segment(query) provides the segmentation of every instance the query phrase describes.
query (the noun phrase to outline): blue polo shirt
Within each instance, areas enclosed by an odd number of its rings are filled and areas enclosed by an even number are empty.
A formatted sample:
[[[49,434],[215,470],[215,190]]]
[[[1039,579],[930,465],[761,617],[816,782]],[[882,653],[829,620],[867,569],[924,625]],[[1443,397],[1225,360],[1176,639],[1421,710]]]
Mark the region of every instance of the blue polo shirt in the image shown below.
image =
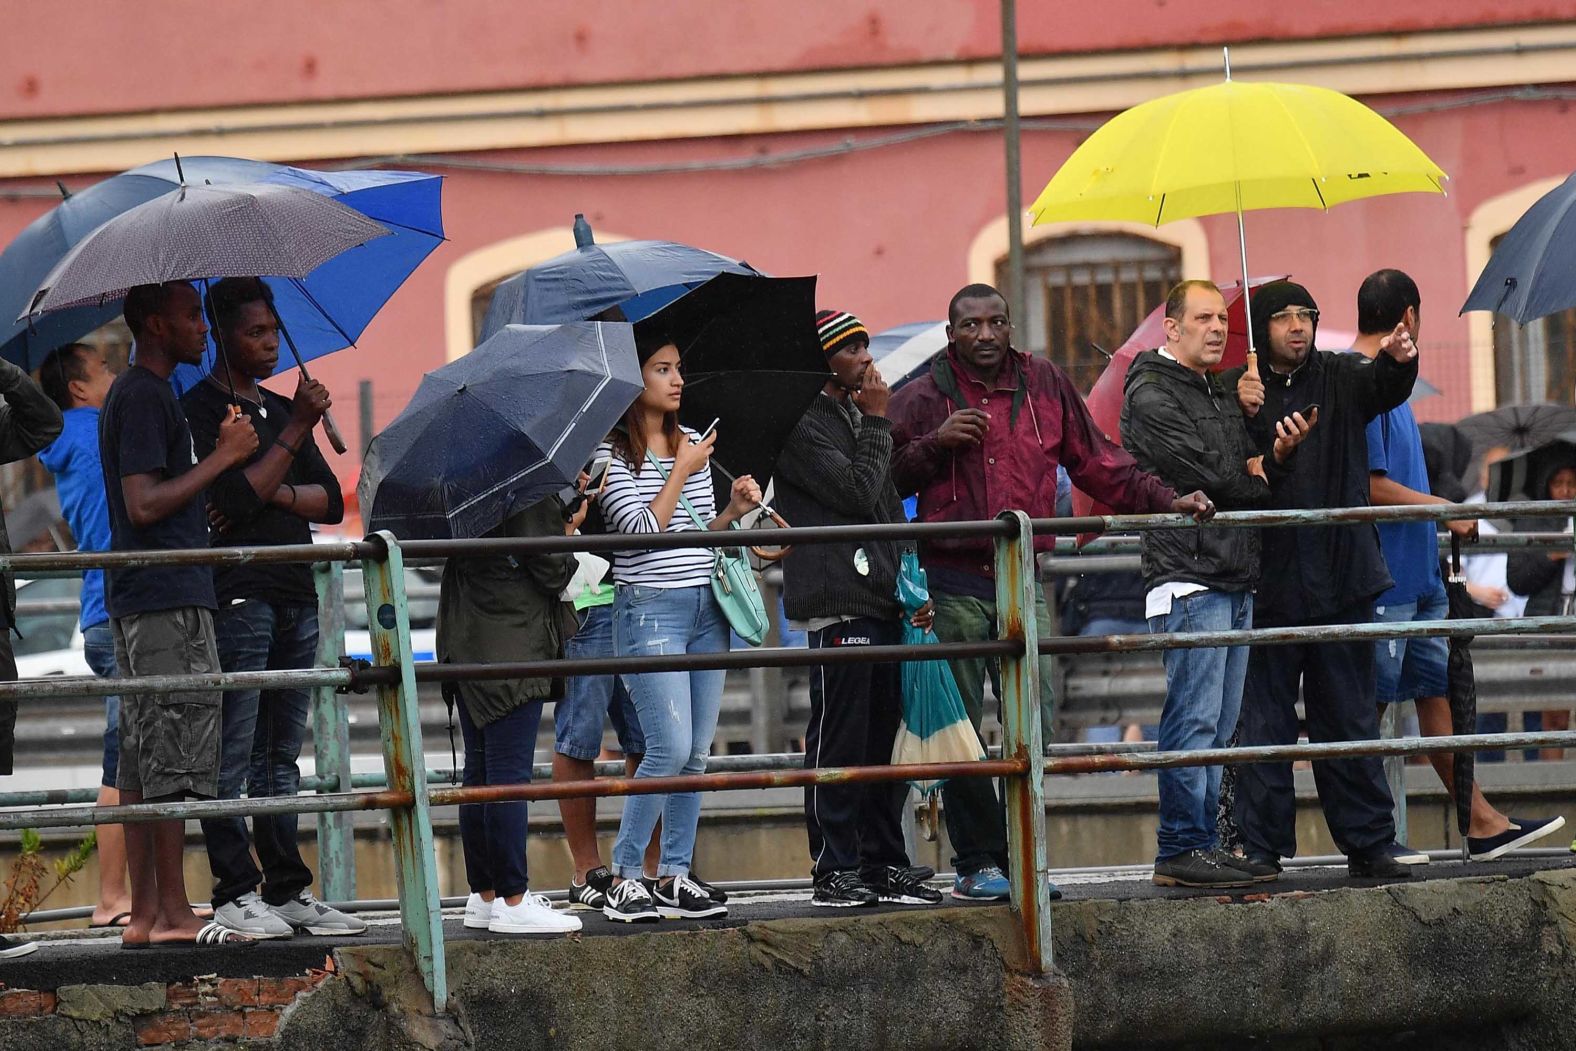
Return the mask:
[[[100,415],[98,408],[80,407],[65,411],[63,430],[59,437],[38,454],[41,462],[54,476],[62,512],[80,551],[109,551],[111,543],[111,529],[100,456],[98,431]],[[84,572],[80,599],[81,609],[80,625],[83,631],[109,619],[104,596],[104,571],[95,569]]]
[[[1410,603],[1434,592],[1441,586],[1436,526],[1435,522],[1396,522],[1378,524],[1378,530],[1384,559],[1395,584],[1375,601],[1380,606]],[[1366,430],[1370,473],[1382,473],[1398,484],[1422,493],[1431,493],[1423,452],[1421,437],[1410,404],[1403,404],[1369,421]]]

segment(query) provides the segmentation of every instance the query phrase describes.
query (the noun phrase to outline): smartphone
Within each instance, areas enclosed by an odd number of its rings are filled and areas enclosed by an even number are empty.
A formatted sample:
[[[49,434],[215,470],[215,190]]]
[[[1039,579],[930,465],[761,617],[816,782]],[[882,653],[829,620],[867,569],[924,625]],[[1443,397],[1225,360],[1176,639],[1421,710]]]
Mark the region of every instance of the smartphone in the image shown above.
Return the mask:
[[[585,492],[587,496],[598,496],[605,486],[611,462],[611,455],[595,459],[588,469],[589,478]]]
[[[708,427],[694,440],[698,443],[704,440],[713,433],[720,421],[720,417],[714,419]]]
[[[1295,410],[1287,410],[1284,415],[1289,417],[1294,411],[1300,413],[1305,421],[1309,420],[1311,414],[1319,410],[1321,406],[1317,402]]]

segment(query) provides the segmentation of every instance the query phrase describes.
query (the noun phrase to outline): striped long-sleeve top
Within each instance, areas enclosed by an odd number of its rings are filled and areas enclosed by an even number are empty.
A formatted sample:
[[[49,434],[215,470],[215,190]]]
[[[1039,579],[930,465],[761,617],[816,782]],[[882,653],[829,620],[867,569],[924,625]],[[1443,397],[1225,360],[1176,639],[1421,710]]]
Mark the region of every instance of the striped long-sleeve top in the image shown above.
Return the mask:
[[[608,530],[631,534],[662,532],[650,505],[664,485],[664,476],[647,460],[637,474],[609,444],[605,443],[595,455],[612,457],[606,483],[598,501]],[[616,584],[664,588],[700,586],[709,584],[714,555],[710,548],[620,551],[613,554],[613,577]],[[687,479],[682,492],[705,524],[717,515],[709,465]],[[706,527],[695,523],[681,502],[677,505],[665,532],[683,532]],[[664,472],[671,473],[675,459],[658,457]],[[699,437],[696,431],[681,428],[688,439]]]

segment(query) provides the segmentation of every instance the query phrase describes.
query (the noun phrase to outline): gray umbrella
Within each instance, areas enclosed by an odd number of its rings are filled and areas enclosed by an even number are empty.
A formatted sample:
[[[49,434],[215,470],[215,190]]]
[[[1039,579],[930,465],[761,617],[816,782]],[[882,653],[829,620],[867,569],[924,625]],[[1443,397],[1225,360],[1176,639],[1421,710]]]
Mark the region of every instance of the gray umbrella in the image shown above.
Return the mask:
[[[302,278],[341,253],[391,232],[385,226],[338,202],[310,191],[274,184],[255,183],[220,186],[183,186],[106,221],[62,258],[47,275],[20,318],[118,298],[137,285],[232,276],[270,276]]]
[[[1576,427],[1576,408],[1551,402],[1505,406],[1471,415],[1459,421],[1456,426],[1471,442],[1474,450],[1479,453],[1495,447],[1503,447],[1516,452],[1541,446]]]

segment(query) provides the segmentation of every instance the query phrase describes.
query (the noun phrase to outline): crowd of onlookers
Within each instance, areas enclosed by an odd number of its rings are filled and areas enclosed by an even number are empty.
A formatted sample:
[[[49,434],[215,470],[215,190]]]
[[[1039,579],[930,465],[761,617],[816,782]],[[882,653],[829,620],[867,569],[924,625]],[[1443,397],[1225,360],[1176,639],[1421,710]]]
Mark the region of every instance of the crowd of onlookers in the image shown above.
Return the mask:
[[[1367,279],[1356,297],[1361,334],[1351,354],[1317,350],[1318,305],[1303,286],[1277,281],[1252,293],[1249,364],[1219,372],[1229,330],[1226,301],[1210,282],[1182,281],[1166,300],[1165,345],[1139,354],[1127,370],[1120,446],[1099,427],[1061,368],[1015,350],[1005,299],[986,284],[963,287],[948,305],[947,345],[922,374],[894,393],[871,360],[869,332],[852,313],[823,309],[815,319],[829,378],[780,453],[775,503],[795,526],[905,522],[908,495],[920,522],[981,521],[1011,507],[1041,518],[1063,513],[1069,485],[1121,512],[1179,512],[1204,522],[1219,508],[1305,508],[1442,503],[1465,495],[1430,477],[1408,398],[1416,378],[1421,300],[1410,277],[1389,269]],[[0,363],[0,459],[39,455],[56,477],[64,514],[82,550],[145,550],[308,543],[313,523],[337,523],[345,510],[338,483],[311,436],[331,402],[324,387],[303,377],[289,399],[260,385],[278,365],[280,331],[267,284],[231,277],[200,294],[185,282],[132,289],[123,312],[137,344],[134,362],[117,377],[93,348],[73,343],[50,354],[35,383],[14,366]],[[1075,591],[1087,633],[1325,626],[1441,619],[1446,598],[1433,522],[1265,530],[1179,529],[1144,533],[1141,578],[1087,577]],[[718,653],[730,647],[729,619],[714,590],[719,555],[710,548],[651,548],[600,558],[566,555],[455,557],[443,570],[437,659],[458,662]],[[1376,738],[1381,706],[1413,699],[1424,734],[1449,733],[1444,639],[1168,649],[1159,745],[1164,750]],[[529,889],[526,803],[500,800],[460,807],[470,927],[521,935],[578,931],[582,909],[627,922],[723,916],[728,895],[696,874],[697,792],[628,796],[608,864],[600,856],[593,798],[558,803],[574,871],[566,910]],[[242,563],[213,567],[145,563],[84,575],[81,623],[95,674],[137,676],[310,667],[317,651],[317,597],[306,565]],[[202,821],[214,886],[209,910],[193,911],[185,889],[183,823],[170,820],[100,828],[101,891],[93,925],[119,927],[127,950],[154,944],[246,945],[295,933],[359,934],[364,923],[313,898],[292,814]],[[545,702],[553,704],[555,781],[590,779],[610,721],[634,778],[703,773],[717,726],[725,673],[702,671],[453,682],[444,687],[463,736],[466,786],[528,782]],[[521,509],[488,534],[499,538],[606,532],[635,536],[729,528],[762,504],[761,486],[741,476],[718,499],[710,461],[718,436],[679,425],[684,382],[680,349],[659,327],[635,326],[643,390],[572,490]],[[302,689],[126,695],[108,700],[101,803],[294,795],[309,703]],[[897,644],[908,621],[950,643],[995,639],[999,630],[991,541],[950,538],[918,544],[932,601],[909,616],[895,594],[905,544],[880,540],[801,546],[784,558],[784,609],[812,650]],[[1162,770],[1156,883],[1227,887],[1275,879],[1297,848],[1290,763]],[[816,907],[935,903],[943,896],[903,846],[903,783],[811,785],[803,800]],[[904,710],[900,664],[838,661],[812,669],[807,767],[888,763]],[[1354,876],[1400,878],[1428,856],[1397,842],[1381,761],[1370,756],[1313,762],[1323,812]],[[1005,814],[997,785],[964,777],[942,786],[957,899],[1007,898]],[[1470,594],[1496,616],[1570,611],[1576,586],[1567,552],[1472,556]],[[1556,830],[1564,821],[1510,818],[1472,789],[1471,855],[1493,858]],[[995,666],[967,657],[949,666],[976,729]],[[179,398],[168,380],[179,365],[200,365],[210,336],[220,351],[209,371]],[[1538,496],[1576,497],[1576,463],[1540,478]],[[1052,675],[1042,666],[1040,708],[1047,739],[1052,727]],[[6,773],[14,703],[0,707]],[[1489,527],[1466,521],[1447,523],[1463,539]],[[0,647],[0,676],[16,677],[8,643]],[[1432,760],[1453,791],[1449,755]],[[32,951],[12,940],[0,956]]]

